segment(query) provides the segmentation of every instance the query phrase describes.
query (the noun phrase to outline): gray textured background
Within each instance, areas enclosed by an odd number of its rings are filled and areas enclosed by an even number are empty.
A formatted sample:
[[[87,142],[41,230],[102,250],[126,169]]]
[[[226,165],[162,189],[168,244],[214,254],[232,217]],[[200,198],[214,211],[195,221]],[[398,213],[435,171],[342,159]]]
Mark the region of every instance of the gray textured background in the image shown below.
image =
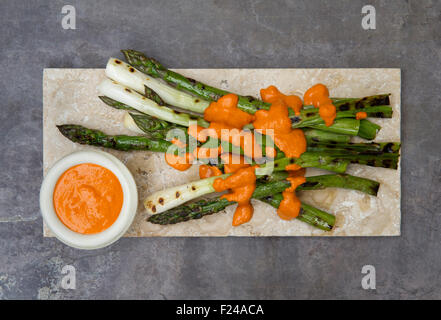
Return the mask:
[[[0,137],[2,148],[0,158],[0,298],[135,298],[139,299],[224,298],[441,298],[441,222],[439,205],[441,198],[440,114],[441,62],[441,1],[238,1],[230,0],[208,1],[119,1],[25,1],[1,0],[0,5],[0,86],[1,90]],[[89,252],[72,249],[53,239],[43,239],[38,197],[42,176],[42,72],[45,67],[85,68],[105,66],[108,56],[119,56],[120,48],[136,48],[160,59],[165,65],[178,68],[269,67],[402,67],[402,236],[393,238],[216,238],[123,239],[105,249]],[[377,30],[364,31],[361,27],[361,6],[372,3],[377,9]],[[377,291],[361,290],[361,267],[372,263],[377,269]],[[67,264],[75,265],[77,272],[77,289],[68,291],[60,288],[61,268]],[[61,26],[61,7],[73,3],[77,12],[77,30],[63,30]]]

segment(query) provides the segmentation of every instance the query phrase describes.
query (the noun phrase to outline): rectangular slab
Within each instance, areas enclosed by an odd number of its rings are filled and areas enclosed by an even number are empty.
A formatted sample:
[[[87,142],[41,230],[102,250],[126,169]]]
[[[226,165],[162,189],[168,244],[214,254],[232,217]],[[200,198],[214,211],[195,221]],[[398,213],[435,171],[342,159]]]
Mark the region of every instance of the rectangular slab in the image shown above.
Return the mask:
[[[133,174],[138,187],[139,199],[137,217],[125,236],[136,237],[170,236],[400,236],[400,198],[401,194],[400,179],[400,167],[396,170],[356,165],[349,165],[348,173],[358,176],[376,180],[381,183],[378,196],[374,197],[355,191],[336,189],[298,192],[302,201],[336,215],[336,225],[333,231],[329,232],[319,230],[297,220],[285,221],[278,218],[275,208],[253,199],[255,211],[251,221],[238,227],[231,227],[232,216],[236,206],[230,206],[224,211],[200,219],[168,226],[155,225],[146,221],[147,215],[142,202],[148,194],[169,187],[198,179],[198,167],[194,166],[186,172],[175,171],[165,163],[163,154],[143,151],[124,152],[111,150],[105,150],[122,160]],[[302,94],[306,89],[319,82],[327,85],[332,97],[359,97],[382,93],[391,93],[391,103],[394,113],[392,119],[369,119],[382,126],[376,141],[400,141],[400,92],[401,84],[400,69],[176,69],[182,74],[220,88],[241,94],[259,96],[259,89],[273,84],[286,94]],[[79,124],[111,134],[133,134],[122,125],[124,112],[110,108],[100,101],[96,87],[105,77],[103,69],[45,69],[43,80],[43,149],[44,175],[57,160],[75,151],[90,149],[94,147],[75,144],[61,135],[55,125],[61,124]],[[308,169],[308,175],[316,175],[325,172],[315,169]],[[51,232],[44,226],[44,236],[52,236]]]

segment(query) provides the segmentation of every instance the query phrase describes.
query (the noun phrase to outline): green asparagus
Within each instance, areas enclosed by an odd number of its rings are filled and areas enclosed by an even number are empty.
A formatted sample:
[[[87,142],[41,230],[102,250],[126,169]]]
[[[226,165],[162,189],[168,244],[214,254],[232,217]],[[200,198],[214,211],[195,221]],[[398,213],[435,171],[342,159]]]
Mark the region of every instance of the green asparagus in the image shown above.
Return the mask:
[[[149,222],[157,224],[172,224],[200,218],[220,211],[235,203],[219,197],[219,198],[207,200],[200,200],[196,202],[180,206],[158,214],[153,215],[148,218]],[[325,175],[310,177],[306,177],[306,182],[298,187],[297,190],[314,190],[332,187],[339,188],[343,188],[361,191],[371,195],[376,196],[379,187],[379,183],[375,181],[344,174],[337,174],[333,175]],[[290,186],[290,182],[286,180],[288,173],[284,172],[276,172],[271,175],[263,177],[258,180],[258,184],[253,194],[252,198],[257,199],[263,199],[267,202],[270,197],[283,191]],[[305,215],[306,216],[304,221],[308,223],[311,221],[319,222],[318,227],[325,225],[323,223],[333,226],[333,216],[325,213],[325,220],[318,217],[309,210],[301,210],[298,219]],[[326,230],[331,228],[324,228]]]
[[[140,71],[153,77],[160,78],[170,84],[186,91],[208,101],[216,101],[221,97],[229,93],[228,91],[222,90],[183,76],[166,68],[155,59],[149,58],[139,51],[129,49],[122,51],[128,63]],[[338,111],[343,111],[356,110],[372,106],[389,105],[389,94],[385,94],[355,99],[344,99],[338,98],[333,101]],[[238,108],[246,112],[253,114],[260,109],[269,109],[270,104],[250,96],[244,96],[239,95]],[[372,114],[372,116],[384,117],[379,114],[376,115]]]
[[[78,143],[102,147],[124,151],[135,150],[142,150],[158,152],[167,152],[167,149],[171,146],[171,142],[164,140],[159,140],[153,139],[143,136],[110,135],[108,135],[98,130],[89,129],[79,125],[66,124],[57,126],[59,130],[65,137],[74,142]]]

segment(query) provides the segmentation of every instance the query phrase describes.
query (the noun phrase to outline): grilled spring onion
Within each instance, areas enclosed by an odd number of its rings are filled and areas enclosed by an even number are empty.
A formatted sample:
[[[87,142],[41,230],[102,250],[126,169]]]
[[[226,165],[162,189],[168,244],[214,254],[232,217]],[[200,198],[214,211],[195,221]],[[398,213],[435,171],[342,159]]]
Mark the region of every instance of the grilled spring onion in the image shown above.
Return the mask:
[[[152,215],[146,220],[152,223],[165,225],[178,223],[200,218],[221,211],[234,203],[220,197],[213,199],[203,199],[195,202],[182,205],[171,209],[164,212]],[[344,174],[333,174],[331,175],[323,175],[306,178],[306,182],[297,188],[299,190],[314,190],[332,187],[356,190],[372,195],[376,196],[379,188],[379,183],[375,181]],[[290,175],[286,172],[273,172],[272,174],[261,178],[257,181],[257,185],[252,197],[270,204],[277,208],[280,203],[281,192],[290,186],[290,182],[285,179]],[[305,222],[324,230],[331,231],[336,218],[332,215],[303,203],[302,208],[297,219]]]
[[[111,79],[138,92],[144,92],[144,85],[155,91],[166,103],[174,106],[192,111],[202,113],[208,107],[209,102],[180,91],[167,85],[160,81],[150,76],[148,76],[137,70],[128,64],[116,58],[109,58],[106,68],[106,75]]]

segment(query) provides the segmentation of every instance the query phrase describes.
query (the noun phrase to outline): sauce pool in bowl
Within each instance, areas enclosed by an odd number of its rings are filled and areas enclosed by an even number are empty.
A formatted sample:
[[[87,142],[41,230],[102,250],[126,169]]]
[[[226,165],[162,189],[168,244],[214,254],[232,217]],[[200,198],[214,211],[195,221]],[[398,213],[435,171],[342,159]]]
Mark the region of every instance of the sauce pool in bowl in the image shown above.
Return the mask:
[[[80,249],[89,250],[101,248],[112,244],[124,235],[134,220],[137,211],[138,199],[137,187],[132,175],[126,166],[118,159],[109,153],[97,150],[86,150],[72,153],[57,161],[47,173],[43,181],[40,191],[40,206],[45,225],[50,231],[49,235],[53,235],[69,246]]]
[[[115,222],[119,215],[123,204],[123,192],[121,184],[116,176],[108,169],[99,165],[91,163],[82,163],[66,170],[59,178],[54,189],[53,200],[55,212],[63,224],[73,231],[84,234],[93,234],[101,232],[107,229]]]

